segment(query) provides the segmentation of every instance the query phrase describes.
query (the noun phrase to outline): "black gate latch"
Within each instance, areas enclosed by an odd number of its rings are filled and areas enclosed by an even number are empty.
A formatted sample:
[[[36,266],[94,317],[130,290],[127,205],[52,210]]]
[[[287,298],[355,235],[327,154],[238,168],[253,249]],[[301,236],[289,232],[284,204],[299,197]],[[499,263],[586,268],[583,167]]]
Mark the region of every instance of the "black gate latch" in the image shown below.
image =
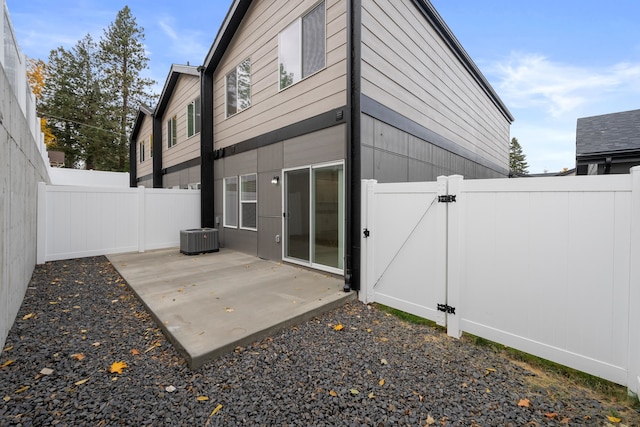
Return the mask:
[[[363,232],[364,238],[368,238],[370,234],[369,230],[366,228],[362,230],[364,231]]]
[[[437,310],[440,311],[444,312],[448,314],[455,314],[455,307],[450,306],[447,304],[437,304]]]
[[[438,197],[438,202],[447,203],[457,202],[456,201],[456,195],[441,195],[439,196]]]

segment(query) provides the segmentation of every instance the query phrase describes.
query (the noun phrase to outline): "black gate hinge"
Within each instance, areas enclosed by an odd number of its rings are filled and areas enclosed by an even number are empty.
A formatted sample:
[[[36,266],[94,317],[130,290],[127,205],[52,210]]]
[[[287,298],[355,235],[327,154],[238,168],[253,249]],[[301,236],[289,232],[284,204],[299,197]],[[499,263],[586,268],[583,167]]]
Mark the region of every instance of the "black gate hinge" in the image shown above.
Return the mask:
[[[440,311],[444,312],[448,314],[455,314],[455,307],[450,306],[447,304],[438,304],[437,306],[437,310]]]
[[[456,201],[456,195],[441,195],[439,196],[438,197],[438,202],[447,203],[457,202]]]
[[[364,238],[368,238],[370,234],[370,231],[366,228],[363,229],[363,234]]]

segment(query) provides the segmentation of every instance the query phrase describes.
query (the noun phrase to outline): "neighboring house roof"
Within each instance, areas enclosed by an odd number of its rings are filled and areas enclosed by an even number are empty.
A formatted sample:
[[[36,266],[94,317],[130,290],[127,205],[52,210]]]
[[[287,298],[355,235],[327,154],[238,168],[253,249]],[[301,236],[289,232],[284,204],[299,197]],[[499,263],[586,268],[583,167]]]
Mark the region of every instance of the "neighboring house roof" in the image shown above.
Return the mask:
[[[64,167],[65,157],[65,153],[61,151],[47,151],[48,156],[50,163],[51,167]]]
[[[171,68],[160,96],[155,112],[155,116],[161,117],[168,104],[180,76],[184,74],[200,77],[200,73],[197,66],[172,64]]]
[[[582,118],[577,119],[576,144],[576,157],[599,155],[622,155],[640,151],[640,109],[628,111]]]
[[[139,107],[138,113],[136,117],[130,138],[131,141],[135,141],[142,125],[143,121],[146,116],[153,117],[154,112],[151,108],[144,104]]]
[[[412,0],[416,7],[439,34],[475,80],[510,123],[515,120],[506,106],[499,97],[446,24],[429,0]],[[254,0],[234,0],[205,59],[204,68],[206,73],[212,73],[217,67],[253,1]]]

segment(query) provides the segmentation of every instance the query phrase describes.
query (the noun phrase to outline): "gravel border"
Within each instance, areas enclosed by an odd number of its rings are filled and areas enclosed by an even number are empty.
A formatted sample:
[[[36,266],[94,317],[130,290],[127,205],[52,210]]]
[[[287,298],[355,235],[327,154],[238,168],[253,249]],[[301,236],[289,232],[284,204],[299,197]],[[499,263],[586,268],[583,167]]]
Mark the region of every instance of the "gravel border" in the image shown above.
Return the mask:
[[[587,390],[550,383],[541,387],[536,373],[485,347],[471,345],[468,341],[452,339],[433,327],[405,323],[381,311],[356,301],[207,363],[197,371],[190,370],[116,271],[103,256],[49,263],[36,267],[23,303],[0,358],[0,426],[88,425],[93,426],[336,425],[355,426],[428,425],[445,426],[605,425],[612,407]],[[113,362],[126,362],[121,374],[109,372]],[[634,426],[636,419],[622,421]]]

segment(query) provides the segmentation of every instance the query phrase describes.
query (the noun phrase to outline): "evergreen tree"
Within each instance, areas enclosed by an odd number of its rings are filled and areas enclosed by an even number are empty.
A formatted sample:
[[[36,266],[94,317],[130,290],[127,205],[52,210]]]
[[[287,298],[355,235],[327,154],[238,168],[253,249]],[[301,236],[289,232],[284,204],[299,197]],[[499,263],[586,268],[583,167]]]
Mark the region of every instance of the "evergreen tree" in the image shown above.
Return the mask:
[[[518,141],[517,138],[513,137],[510,143],[509,148],[509,156],[510,172],[518,174],[524,174],[528,173],[528,165],[526,161],[526,156],[523,152],[523,150]]]
[[[137,110],[141,104],[153,105],[153,97],[150,93],[150,87],[155,83],[153,80],[141,77],[140,73],[147,68],[148,61],[143,44],[144,38],[144,29],[137,25],[129,7],[125,6],[117,15],[116,20],[105,30],[100,42],[100,56],[104,69],[105,76],[103,89],[114,95],[108,106],[110,113],[117,119],[118,125],[117,129],[118,137],[114,144],[114,156],[117,162],[114,166],[114,170],[127,171],[129,166],[128,157],[128,132],[132,127],[135,120]]]

